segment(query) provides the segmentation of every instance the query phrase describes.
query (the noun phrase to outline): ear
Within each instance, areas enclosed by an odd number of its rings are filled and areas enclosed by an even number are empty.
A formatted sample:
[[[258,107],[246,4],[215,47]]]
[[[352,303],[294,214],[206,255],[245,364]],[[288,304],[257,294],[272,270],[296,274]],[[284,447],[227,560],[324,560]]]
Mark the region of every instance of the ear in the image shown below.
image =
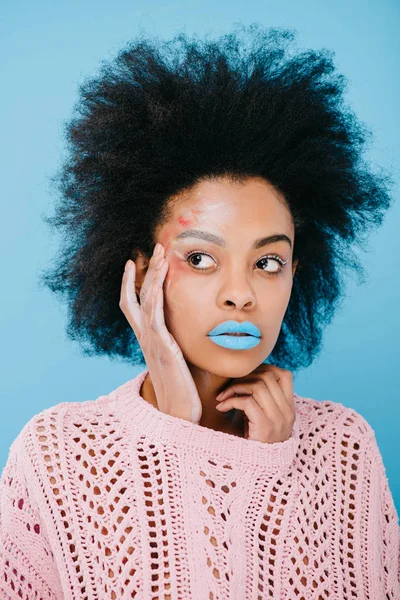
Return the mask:
[[[135,291],[138,296],[142,286],[148,269],[149,263],[149,259],[138,249],[136,259],[131,258],[135,263]]]

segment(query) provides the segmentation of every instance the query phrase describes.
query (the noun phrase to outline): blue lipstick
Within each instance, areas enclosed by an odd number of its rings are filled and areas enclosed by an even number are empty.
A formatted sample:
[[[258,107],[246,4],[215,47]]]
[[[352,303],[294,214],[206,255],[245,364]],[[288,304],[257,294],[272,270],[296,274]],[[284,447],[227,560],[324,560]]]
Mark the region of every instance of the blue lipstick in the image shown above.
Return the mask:
[[[259,329],[254,324],[248,321],[241,323],[232,320],[228,320],[220,324],[212,330],[210,331],[208,335],[213,342],[220,346],[225,348],[239,350],[252,348],[256,346],[260,343],[261,333]],[[228,335],[237,333],[248,334],[246,335]]]

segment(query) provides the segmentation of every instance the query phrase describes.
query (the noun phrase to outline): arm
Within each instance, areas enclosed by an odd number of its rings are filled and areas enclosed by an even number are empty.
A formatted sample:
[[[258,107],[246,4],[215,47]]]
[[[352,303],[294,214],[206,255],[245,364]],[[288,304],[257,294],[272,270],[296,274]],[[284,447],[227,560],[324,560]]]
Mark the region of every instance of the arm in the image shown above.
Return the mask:
[[[22,443],[22,435],[19,435],[11,446],[8,459],[0,478],[0,596],[2,600],[16,600],[22,598],[28,600],[40,598],[44,600],[59,600],[63,598],[60,582],[53,555],[48,542],[43,532],[41,518],[39,512],[29,493],[27,482],[23,467],[23,461],[29,460]]]

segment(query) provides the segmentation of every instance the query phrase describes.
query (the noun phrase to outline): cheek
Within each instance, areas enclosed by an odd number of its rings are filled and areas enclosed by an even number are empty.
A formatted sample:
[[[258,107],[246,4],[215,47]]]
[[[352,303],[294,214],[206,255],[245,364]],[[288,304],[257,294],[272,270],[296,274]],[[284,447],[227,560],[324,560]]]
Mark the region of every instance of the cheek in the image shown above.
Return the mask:
[[[272,280],[271,284],[260,285],[259,289],[257,290],[258,294],[258,304],[261,310],[267,314],[273,316],[277,319],[281,318],[285,313],[290,299],[292,287],[291,284],[286,281],[283,278],[279,281]]]
[[[165,298],[171,300],[174,294],[179,294],[179,289],[182,285],[185,279],[185,270],[183,265],[177,260],[172,258],[169,262],[169,266],[164,281],[164,290]]]
[[[164,293],[164,311],[165,319],[171,324],[179,322],[183,317],[188,322],[193,322],[197,320],[202,313],[204,317],[205,307],[211,307],[209,299],[207,300],[207,290],[204,285],[204,281],[185,264],[178,260],[171,260],[169,267],[164,283],[163,289]]]
[[[279,296],[278,294],[279,302],[280,318],[283,320],[285,314],[290,300],[292,289],[292,285],[287,283],[281,288]]]
[[[193,273],[193,269],[189,266],[180,253],[171,253],[169,260],[169,267],[164,282],[164,290],[167,297],[168,298],[172,299],[174,295],[182,297],[186,294],[191,297],[191,291],[201,285],[197,274]]]

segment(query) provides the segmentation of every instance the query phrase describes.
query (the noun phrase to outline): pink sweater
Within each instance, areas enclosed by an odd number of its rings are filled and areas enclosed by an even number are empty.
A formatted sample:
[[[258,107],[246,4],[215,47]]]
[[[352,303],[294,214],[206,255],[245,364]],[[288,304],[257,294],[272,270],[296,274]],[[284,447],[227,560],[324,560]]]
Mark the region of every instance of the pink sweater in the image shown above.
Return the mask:
[[[0,482],[0,600],[18,599],[109,600],[139,599],[250,600],[270,599],[317,600],[400,600],[399,566],[400,546],[398,517],[373,429],[361,415],[344,405],[295,395],[296,418],[291,437],[284,442],[268,444],[223,433],[160,412],[138,395],[147,370],[108,394],[85,402],[63,402],[42,411],[27,423],[12,444]]]

